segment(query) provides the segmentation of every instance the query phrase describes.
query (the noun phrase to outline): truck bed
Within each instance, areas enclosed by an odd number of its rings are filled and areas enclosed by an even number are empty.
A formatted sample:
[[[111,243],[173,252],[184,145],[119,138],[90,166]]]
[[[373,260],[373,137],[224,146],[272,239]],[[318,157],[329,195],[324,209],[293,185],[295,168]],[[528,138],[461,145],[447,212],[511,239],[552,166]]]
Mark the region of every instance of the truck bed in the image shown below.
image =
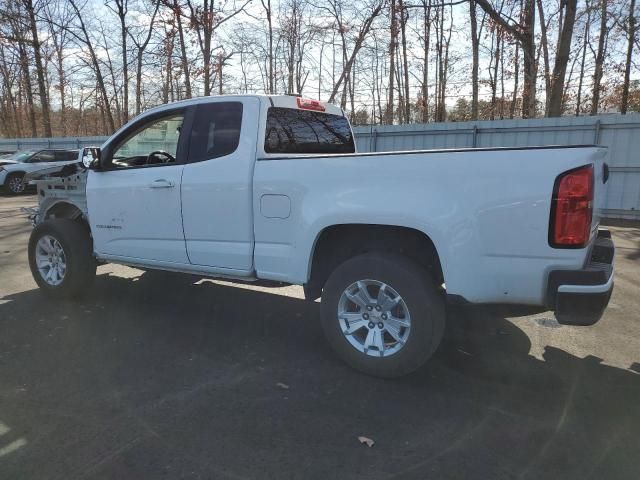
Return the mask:
[[[560,146],[434,150],[330,155],[291,155],[262,157],[256,164],[254,175],[255,267],[259,277],[304,284],[308,272],[308,259],[319,233],[328,226],[338,224],[386,224],[415,229],[428,235],[438,250],[448,293],[462,297],[470,302],[540,304],[544,302],[548,272],[552,270],[581,268],[587,260],[590,246],[580,249],[553,249],[548,242],[551,200],[555,180],[560,173],[590,163],[596,163],[596,205],[592,227],[595,238],[599,217],[598,208],[603,200],[601,192],[603,158],[607,149],[594,145]],[[291,208],[286,218],[268,218],[261,214],[265,196],[275,193]]]

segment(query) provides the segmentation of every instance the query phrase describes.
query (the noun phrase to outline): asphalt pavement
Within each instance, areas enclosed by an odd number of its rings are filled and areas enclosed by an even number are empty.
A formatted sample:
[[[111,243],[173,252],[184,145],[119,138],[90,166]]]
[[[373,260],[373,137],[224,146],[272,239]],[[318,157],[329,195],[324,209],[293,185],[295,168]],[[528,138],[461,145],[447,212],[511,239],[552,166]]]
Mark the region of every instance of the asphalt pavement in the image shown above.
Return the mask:
[[[640,228],[612,227],[617,252],[615,290],[605,317],[594,327],[559,326],[550,312],[510,318],[510,311],[486,307],[450,309],[446,339],[432,360],[421,371],[399,380],[383,380],[362,375],[339,362],[324,340],[319,323],[319,303],[304,301],[300,287],[269,288],[150,272],[112,265],[99,266],[96,283],[82,301],[49,301],[38,291],[28,269],[26,249],[31,228],[19,207],[35,205],[36,196],[0,197],[0,479],[323,479],[632,479],[640,477]],[[375,441],[371,448],[357,440],[360,435]]]

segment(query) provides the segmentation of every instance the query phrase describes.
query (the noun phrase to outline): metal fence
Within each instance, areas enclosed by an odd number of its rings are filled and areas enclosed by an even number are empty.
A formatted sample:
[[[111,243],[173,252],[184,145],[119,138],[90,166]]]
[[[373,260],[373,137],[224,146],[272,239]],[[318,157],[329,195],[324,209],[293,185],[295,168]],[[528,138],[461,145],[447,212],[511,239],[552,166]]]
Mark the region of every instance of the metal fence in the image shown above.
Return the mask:
[[[479,147],[596,144],[609,146],[608,162],[610,166],[611,175],[607,194],[605,215],[610,218],[640,219],[640,114],[627,115],[605,115],[590,117],[571,117],[518,120],[509,120],[360,127],[354,128],[358,150],[362,152],[379,151]],[[77,148],[102,144],[107,137],[69,137],[63,138],[0,139],[0,150],[36,149],[43,148]]]

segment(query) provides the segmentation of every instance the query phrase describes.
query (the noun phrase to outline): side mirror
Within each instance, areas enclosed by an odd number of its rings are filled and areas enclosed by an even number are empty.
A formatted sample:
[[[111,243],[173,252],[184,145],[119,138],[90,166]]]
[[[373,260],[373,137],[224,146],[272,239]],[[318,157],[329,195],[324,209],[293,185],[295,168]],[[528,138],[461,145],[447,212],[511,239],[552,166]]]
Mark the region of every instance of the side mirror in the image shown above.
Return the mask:
[[[83,151],[82,160],[83,166],[88,169],[99,169],[101,155],[101,151],[99,147],[86,147]]]

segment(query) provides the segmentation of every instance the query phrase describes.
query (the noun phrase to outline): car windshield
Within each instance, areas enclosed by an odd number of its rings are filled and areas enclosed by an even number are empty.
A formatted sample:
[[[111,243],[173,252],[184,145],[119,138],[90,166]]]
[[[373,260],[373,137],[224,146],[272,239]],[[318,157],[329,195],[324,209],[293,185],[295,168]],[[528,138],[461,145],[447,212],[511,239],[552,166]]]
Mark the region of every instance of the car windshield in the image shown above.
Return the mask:
[[[30,158],[37,151],[19,151],[14,153],[3,157],[3,160],[9,160],[19,162],[23,162]]]

